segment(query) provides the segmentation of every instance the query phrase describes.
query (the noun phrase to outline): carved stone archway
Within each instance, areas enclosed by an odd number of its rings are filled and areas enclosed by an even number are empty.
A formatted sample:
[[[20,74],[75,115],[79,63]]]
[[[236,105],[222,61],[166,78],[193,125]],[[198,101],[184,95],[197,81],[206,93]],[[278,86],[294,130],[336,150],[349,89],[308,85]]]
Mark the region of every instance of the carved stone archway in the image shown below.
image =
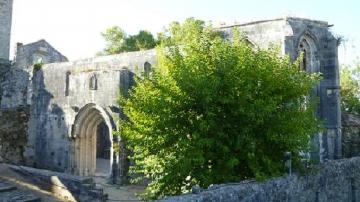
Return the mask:
[[[97,143],[96,145],[98,127],[101,123],[106,124],[108,131],[109,138],[110,142],[109,170],[106,174],[109,178],[112,174],[113,154],[113,139],[112,132],[113,128],[112,119],[104,109],[97,105],[92,103],[86,105],[81,109],[79,111],[75,118],[74,124],[72,130],[72,139],[70,151],[70,163],[71,173],[76,175],[85,176],[94,176],[96,169],[96,162],[97,160],[96,155]]]

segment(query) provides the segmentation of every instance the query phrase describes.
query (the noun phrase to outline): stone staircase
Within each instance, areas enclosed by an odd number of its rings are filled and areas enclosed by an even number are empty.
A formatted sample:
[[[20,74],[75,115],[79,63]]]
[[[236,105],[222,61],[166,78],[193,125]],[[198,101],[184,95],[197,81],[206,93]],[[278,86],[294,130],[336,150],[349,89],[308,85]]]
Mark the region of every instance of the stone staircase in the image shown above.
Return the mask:
[[[5,181],[0,179],[0,202],[40,202],[41,200],[40,198],[30,193],[21,190],[9,183]]]

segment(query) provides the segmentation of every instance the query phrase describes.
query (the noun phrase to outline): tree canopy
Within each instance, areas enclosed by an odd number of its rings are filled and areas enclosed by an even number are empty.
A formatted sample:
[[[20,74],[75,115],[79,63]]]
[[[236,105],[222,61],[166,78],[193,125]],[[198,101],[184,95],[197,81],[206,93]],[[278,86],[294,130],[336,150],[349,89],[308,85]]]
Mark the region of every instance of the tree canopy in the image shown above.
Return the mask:
[[[341,97],[341,101],[342,111],[355,114],[360,114],[360,63],[358,63],[355,67],[347,66],[342,66],[340,73]]]
[[[114,54],[119,54],[117,53],[136,51],[152,49],[156,46],[156,41],[152,34],[150,32],[142,30],[137,34],[135,35],[127,35],[121,28],[117,26],[113,26],[113,27],[108,28],[105,32],[101,33],[106,42],[106,46],[102,53],[101,54],[107,55]]]
[[[120,97],[119,103],[128,119],[120,124],[120,133],[127,142],[128,147],[134,152],[132,158],[135,164],[130,170],[150,180],[146,194],[147,198],[155,198],[187,192],[195,185],[206,187],[212,184],[238,181],[254,177],[262,179],[266,177],[281,175],[284,171],[283,158],[284,152],[292,152],[295,167],[300,165],[301,153],[308,151],[311,136],[319,130],[319,123],[316,119],[314,111],[314,103],[304,101],[314,85],[318,82],[320,76],[299,71],[299,62],[293,63],[286,57],[281,57],[276,47],[268,50],[256,50],[243,40],[241,33],[235,30],[233,37],[229,40],[209,25],[200,20],[188,19],[183,24],[173,23],[163,35],[160,45],[157,49],[158,63],[151,76],[136,80],[137,84],[130,92],[128,98]]]

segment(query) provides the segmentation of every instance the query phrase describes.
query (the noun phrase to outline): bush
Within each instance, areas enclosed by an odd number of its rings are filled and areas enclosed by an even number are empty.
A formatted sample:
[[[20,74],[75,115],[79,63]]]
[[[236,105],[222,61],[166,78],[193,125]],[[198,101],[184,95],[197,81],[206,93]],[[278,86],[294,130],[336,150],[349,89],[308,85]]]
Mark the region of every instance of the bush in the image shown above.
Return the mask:
[[[189,19],[184,24],[174,23],[170,26],[169,31],[163,34],[164,38],[158,49],[158,65],[153,72],[152,77],[137,81],[137,85],[130,93],[128,98],[121,97],[119,103],[128,119],[120,124],[121,134],[126,140],[129,148],[134,152],[133,158],[135,165],[130,169],[151,181],[144,196],[151,199],[188,192],[194,184],[203,187],[218,183],[233,182],[255,177],[260,179],[284,173],[283,154],[288,151],[292,153],[295,166],[299,165],[301,151],[308,151],[311,136],[319,130],[319,122],[315,119],[314,102],[305,102],[307,95],[319,79],[318,75],[313,75],[299,70],[299,63],[291,63],[287,57],[281,58],[277,49],[263,50],[254,50],[242,39],[241,34],[235,33],[231,42],[202,21]]]

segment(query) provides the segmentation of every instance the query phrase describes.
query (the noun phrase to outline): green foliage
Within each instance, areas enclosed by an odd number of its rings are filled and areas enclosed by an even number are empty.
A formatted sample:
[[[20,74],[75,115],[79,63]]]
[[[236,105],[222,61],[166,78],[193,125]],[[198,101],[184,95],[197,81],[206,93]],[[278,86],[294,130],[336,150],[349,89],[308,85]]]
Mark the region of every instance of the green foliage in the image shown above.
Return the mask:
[[[344,66],[341,69],[340,75],[341,75],[340,81],[341,89],[341,106],[343,111],[346,112],[356,114],[360,114],[360,62],[356,67]]]
[[[264,179],[270,176],[276,176],[285,172],[283,161],[284,152],[288,151],[292,152],[294,165],[299,167],[301,158],[300,153],[308,150],[311,136],[319,130],[319,123],[315,117],[313,102],[304,102],[311,89],[319,81],[319,76],[299,71],[299,63],[293,64],[286,58],[280,58],[278,50],[254,50],[245,43],[240,33],[236,32],[231,42],[225,39],[210,26],[199,20],[189,19],[182,24],[176,23],[171,24],[167,32],[163,33],[161,44],[158,48],[158,65],[150,78],[139,80],[127,98],[121,97],[119,103],[128,119],[120,124],[121,134],[126,140],[129,147],[133,152],[134,165],[131,170],[150,180],[145,197],[151,199],[188,192],[193,185],[208,186],[212,184],[237,181],[250,178]]]
[[[34,65],[33,72],[36,73],[37,71],[41,70],[41,69],[43,65],[43,63],[37,63],[35,64]]]
[[[134,51],[153,49],[156,45],[156,42],[153,36],[150,32],[142,30],[137,34],[135,35],[131,35],[127,36],[127,35],[121,28],[117,26],[114,26],[109,28],[104,32],[102,34],[106,42],[106,47],[102,53],[99,54],[103,55],[116,54],[118,53]]]

